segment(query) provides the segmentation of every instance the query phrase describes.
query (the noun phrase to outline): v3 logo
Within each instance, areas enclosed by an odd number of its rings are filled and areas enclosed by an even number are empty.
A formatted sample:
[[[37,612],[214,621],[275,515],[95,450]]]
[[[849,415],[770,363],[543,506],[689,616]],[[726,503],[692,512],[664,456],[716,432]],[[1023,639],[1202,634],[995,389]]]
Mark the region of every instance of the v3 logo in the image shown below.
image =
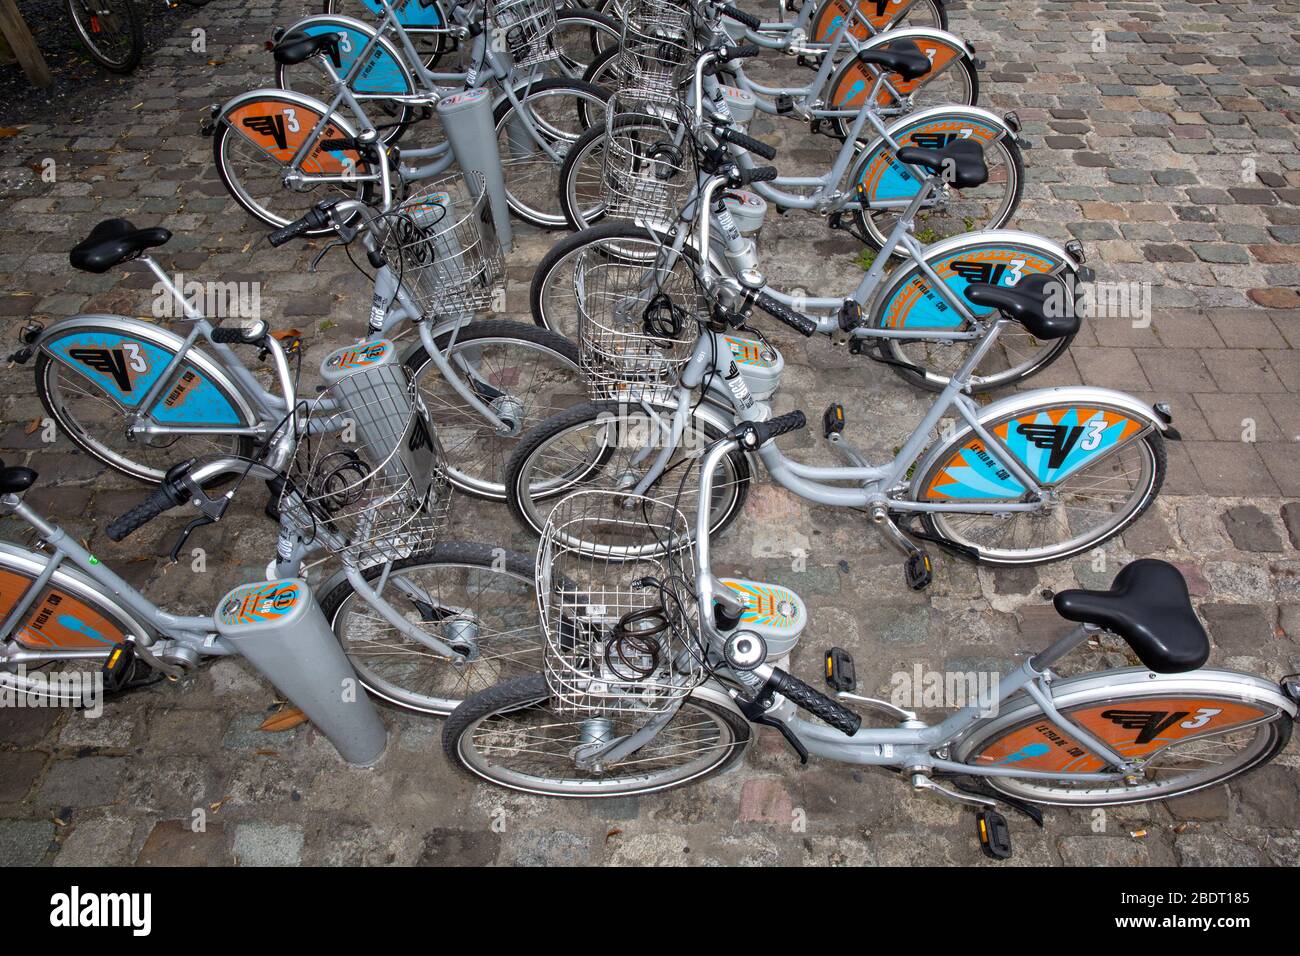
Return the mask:
[[[1081,425],[1072,426],[1034,423],[1022,423],[1016,426],[1016,432],[1024,437],[1037,448],[1049,451],[1048,469],[1057,469],[1062,465],[1077,444],[1085,451],[1092,451],[1099,446],[1105,426],[1104,421],[1091,421]],[[1079,439],[1086,434],[1081,444]]]
[[[124,393],[132,392],[134,377],[149,370],[148,361],[137,343],[124,343],[122,347],[113,349],[98,347],[68,349],[69,357],[95,371],[112,378],[117,387]]]
[[[277,147],[282,150],[287,148],[287,132],[298,132],[300,128],[294,110],[286,109],[280,115],[265,115],[245,117],[241,122],[243,126],[263,136],[273,139]]]
[[[1138,744],[1145,744],[1150,742],[1162,732],[1168,729],[1188,715],[1188,711],[1176,711],[1170,712],[1158,711],[1116,710],[1102,711],[1101,717],[1126,730],[1138,730],[1138,735],[1134,742]]]
[[[951,270],[969,283],[986,283],[1000,285],[1004,276],[1010,278],[1006,285],[1013,286],[1024,276],[1023,270],[1027,262],[1023,259],[1016,259],[1006,263],[962,261],[951,262]]]

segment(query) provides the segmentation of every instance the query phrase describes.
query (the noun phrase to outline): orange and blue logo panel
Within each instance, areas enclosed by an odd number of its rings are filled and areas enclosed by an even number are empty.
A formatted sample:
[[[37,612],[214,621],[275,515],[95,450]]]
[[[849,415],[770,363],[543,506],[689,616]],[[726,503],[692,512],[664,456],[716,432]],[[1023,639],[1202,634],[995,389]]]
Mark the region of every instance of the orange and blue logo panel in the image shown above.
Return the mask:
[[[1039,485],[1050,486],[1059,482],[1113,450],[1144,429],[1143,423],[1123,413],[1108,409],[1068,406],[1060,408],[1036,410],[1004,421],[990,429]],[[924,492],[927,500],[969,501],[1018,499],[1027,491],[1001,458],[1002,449],[994,450],[978,437],[972,437],[935,472]]]
[[[1134,758],[1147,756],[1169,745],[1201,735],[1217,735],[1267,716],[1268,709],[1237,702],[1183,697],[1117,701],[1066,712],[1069,720],[1112,748],[1117,754]],[[1105,762],[1044,715],[993,741],[970,758],[970,764],[1058,773],[1087,773],[1105,770]]]

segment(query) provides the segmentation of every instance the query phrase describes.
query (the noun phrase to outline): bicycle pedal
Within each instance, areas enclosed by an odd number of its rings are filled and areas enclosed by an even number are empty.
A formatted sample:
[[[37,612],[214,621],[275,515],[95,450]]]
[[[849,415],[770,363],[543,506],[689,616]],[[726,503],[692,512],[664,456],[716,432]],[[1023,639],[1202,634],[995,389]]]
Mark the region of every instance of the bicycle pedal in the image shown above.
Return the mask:
[[[833,403],[823,412],[823,429],[824,437],[829,440],[833,434],[838,434],[844,431],[846,423],[844,408],[841,403]]]
[[[102,667],[105,690],[111,692],[117,692],[131,685],[137,678],[136,655],[134,642],[124,641],[114,645]]]
[[[918,551],[908,556],[905,562],[904,571],[906,584],[912,590],[916,591],[923,590],[931,584],[933,579],[933,567],[928,554],[923,551]]]
[[[784,115],[793,112],[794,106],[793,97],[789,94],[783,94],[776,95],[774,102],[776,112],[780,115]]]
[[[977,834],[982,852],[991,859],[1000,860],[1010,859],[1013,854],[1009,827],[1004,817],[996,810],[987,809],[977,812]]]
[[[838,692],[853,692],[856,688],[856,676],[854,663],[851,654],[842,648],[832,647],[826,652],[825,659],[826,666],[825,673],[826,683],[834,690]]]

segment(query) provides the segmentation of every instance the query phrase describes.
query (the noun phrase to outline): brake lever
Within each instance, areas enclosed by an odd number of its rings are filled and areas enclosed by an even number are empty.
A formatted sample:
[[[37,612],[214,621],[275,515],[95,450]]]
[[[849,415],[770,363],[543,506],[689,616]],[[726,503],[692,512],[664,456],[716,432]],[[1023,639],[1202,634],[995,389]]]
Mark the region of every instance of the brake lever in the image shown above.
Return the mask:
[[[208,497],[206,493],[187,475],[185,481],[191,504],[200,510],[201,514],[187,524],[178,537],[170,553],[171,563],[176,564],[179,560],[179,554],[192,533],[205,525],[214,524],[221,520],[230,503],[233,492],[229,492],[215,500]]]
[[[804,744],[785,722],[771,716],[766,712],[771,703],[770,697],[765,700],[756,699],[749,701],[739,698],[736,702],[743,714],[750,722],[774,728],[780,733],[795,751],[804,765],[808,764],[809,752]]]
[[[217,520],[206,515],[202,515],[189,522],[179,535],[170,553],[170,560],[172,564],[178,563],[180,553],[191,534],[200,527],[213,523]]]
[[[309,274],[315,274],[320,263],[333,247],[347,245],[347,241],[340,238],[332,240],[313,258],[309,267]]]

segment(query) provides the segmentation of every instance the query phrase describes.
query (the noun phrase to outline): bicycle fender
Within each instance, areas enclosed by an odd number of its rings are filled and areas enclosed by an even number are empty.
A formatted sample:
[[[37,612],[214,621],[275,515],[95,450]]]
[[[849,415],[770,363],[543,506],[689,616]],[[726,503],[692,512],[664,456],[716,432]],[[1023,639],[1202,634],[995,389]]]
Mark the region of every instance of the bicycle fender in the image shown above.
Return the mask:
[[[914,169],[896,159],[891,141],[899,146],[912,146],[940,150],[956,140],[965,139],[979,142],[984,150],[1008,135],[1014,139],[1014,132],[1001,117],[987,110],[971,106],[936,106],[899,118],[887,127],[888,138],[876,137],[855,159],[849,182],[855,187],[862,184],[868,202],[913,198],[921,188],[922,181]]]
[[[981,308],[968,301],[963,294],[968,284],[980,282],[1013,287],[1023,276],[1038,274],[1078,273],[1080,265],[1062,245],[1044,237],[1016,230],[989,230],[961,235],[925,247],[925,260],[944,283],[952,297],[963,303],[972,314],[980,318],[992,316],[993,308]],[[934,289],[931,279],[923,273],[915,262],[908,262],[890,272],[867,308],[870,324],[877,328],[946,330],[959,328],[965,319]]]
[[[124,406],[135,409],[185,342],[174,333],[138,319],[109,315],[80,315],[50,325],[35,342],[37,348],[101,388]],[[165,425],[250,427],[259,421],[245,395],[217,363],[195,346],[186,353],[186,360],[148,414],[157,422]]]
[[[999,439],[1006,448],[992,448],[967,425],[946,441],[935,444],[915,471],[910,498],[922,501],[1018,501],[1027,491],[1001,458],[1009,452],[1039,484],[1048,487],[1154,429],[1162,432],[1168,427],[1150,405],[1132,396],[1110,389],[1082,386],[1064,386],[1016,394],[983,408],[979,418],[980,425]]]
[[[913,80],[905,81],[892,75],[889,82],[900,96],[907,96],[936,77],[957,61],[964,60],[973,65],[975,52],[964,39],[942,30],[916,27],[889,31],[878,35],[858,45],[858,50],[870,50],[885,46],[894,40],[911,39],[924,55],[930,58],[933,66],[928,73]],[[830,108],[838,110],[856,109],[863,106],[876,80],[871,68],[850,55],[838,69],[830,83],[827,99]],[[888,105],[892,98],[888,90],[881,90],[876,101],[882,105]]]
[[[380,36],[379,42],[351,85],[353,92],[369,95],[408,95],[416,91],[413,74],[396,45],[386,37]],[[285,36],[299,32],[312,36],[333,33],[339,36],[339,48],[341,63],[340,76],[347,76],[366,46],[376,38],[376,31],[373,27],[352,17],[332,14],[322,14],[302,18],[285,29]],[[409,7],[421,7],[416,3],[410,3]]]

